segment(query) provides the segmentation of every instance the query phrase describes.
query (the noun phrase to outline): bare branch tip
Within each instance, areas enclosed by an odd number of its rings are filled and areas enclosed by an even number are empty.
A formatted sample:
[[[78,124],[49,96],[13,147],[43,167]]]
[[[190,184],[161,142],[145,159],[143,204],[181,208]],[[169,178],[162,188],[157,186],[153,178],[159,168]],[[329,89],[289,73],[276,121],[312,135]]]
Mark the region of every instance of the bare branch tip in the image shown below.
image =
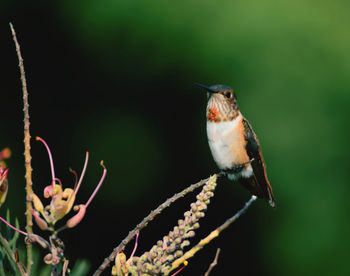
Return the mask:
[[[204,276],[209,276],[210,272],[212,271],[213,267],[217,265],[218,261],[218,258],[221,250],[219,247],[216,252],[215,258],[214,259],[210,265],[207,271]]]
[[[15,35],[15,31],[12,23],[10,21],[9,24],[12,34]]]

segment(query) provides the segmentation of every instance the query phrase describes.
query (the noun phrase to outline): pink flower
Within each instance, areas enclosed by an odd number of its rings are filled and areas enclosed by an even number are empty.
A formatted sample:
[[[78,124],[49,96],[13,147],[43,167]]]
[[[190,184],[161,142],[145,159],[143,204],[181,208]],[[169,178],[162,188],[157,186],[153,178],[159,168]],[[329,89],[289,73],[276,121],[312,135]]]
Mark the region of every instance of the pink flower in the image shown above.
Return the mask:
[[[0,207],[4,202],[6,198],[8,189],[8,184],[7,177],[9,169],[7,168],[5,162],[2,160],[7,159],[11,156],[11,152],[9,148],[4,148],[4,149],[0,151]]]
[[[87,151],[86,157],[82,173],[78,181],[76,181],[74,189],[68,188],[63,189],[61,181],[55,177],[55,174],[52,156],[49,148],[45,141],[41,137],[36,137],[36,139],[42,142],[46,148],[49,156],[52,178],[51,184],[45,187],[44,192],[44,198],[51,198],[50,204],[44,207],[39,197],[34,192],[31,196],[32,203],[34,208],[33,215],[38,226],[43,230],[47,230],[54,231],[54,227],[55,223],[69,213],[73,206],[76,198],[76,195],[82,182],[86,169],[89,155]],[[78,213],[67,221],[66,225],[59,230],[75,227],[83,218],[87,208],[93,198],[102,184],[106,175],[107,171],[101,160],[101,165],[103,168],[103,174],[100,181],[87,203],[74,206],[74,210]]]
[[[8,189],[8,184],[7,177],[9,169],[4,169],[0,163],[0,206],[2,205],[6,198],[7,193]]]

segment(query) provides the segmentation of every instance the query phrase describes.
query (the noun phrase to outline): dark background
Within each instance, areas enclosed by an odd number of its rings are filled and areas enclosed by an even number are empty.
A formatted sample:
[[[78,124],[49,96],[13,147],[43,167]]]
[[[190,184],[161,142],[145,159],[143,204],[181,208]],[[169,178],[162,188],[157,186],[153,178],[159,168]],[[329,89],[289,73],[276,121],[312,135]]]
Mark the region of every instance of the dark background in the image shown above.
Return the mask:
[[[0,112],[1,117],[0,148],[10,147],[13,155],[7,163],[10,168],[8,197],[0,212],[3,217],[8,207],[18,217],[24,230],[24,180],[22,95],[18,63],[8,23],[14,24],[22,51],[28,84],[32,137],[41,136],[49,145],[53,154],[57,176],[62,180],[64,187],[73,187],[74,181],[68,167],[81,171],[87,149],[91,154],[85,180],[75,203],[86,203],[103,172],[98,162],[103,159],[108,170],[107,179],[78,227],[62,232],[61,237],[66,243],[66,256],[73,263],[79,258],[88,259],[92,265],[90,274],[142,218],[173,194],[217,171],[207,144],[205,121],[206,93],[192,84],[197,81],[207,84],[223,83],[235,88],[242,113],[250,120],[261,142],[270,180],[277,200],[277,207],[273,209],[260,199],[248,212],[218,238],[192,258],[182,275],[204,275],[218,247],[222,249],[218,265],[210,275],[348,275],[350,271],[348,264],[350,243],[349,234],[349,134],[350,66],[349,3],[345,1],[310,0],[280,1],[259,0],[251,1],[135,1],[93,0],[29,1],[2,0],[0,4]],[[220,180],[213,200],[192,245],[236,212],[250,196],[240,185]],[[140,255],[171,230],[195,198],[194,193],[173,205],[141,232],[136,255]],[[46,149],[32,138],[33,189],[39,196],[50,181],[50,170]],[[124,252],[130,255],[133,245],[132,241]],[[35,232],[42,233],[35,225]]]

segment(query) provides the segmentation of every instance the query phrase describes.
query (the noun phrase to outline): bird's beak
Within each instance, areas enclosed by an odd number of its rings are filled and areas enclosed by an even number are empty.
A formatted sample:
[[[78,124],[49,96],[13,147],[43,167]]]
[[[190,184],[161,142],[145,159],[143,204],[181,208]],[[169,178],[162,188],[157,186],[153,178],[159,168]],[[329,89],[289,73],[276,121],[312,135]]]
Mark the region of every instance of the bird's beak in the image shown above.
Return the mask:
[[[195,85],[203,88],[209,92],[212,93],[216,93],[218,92],[211,89],[211,88],[203,84],[196,82],[195,81]]]

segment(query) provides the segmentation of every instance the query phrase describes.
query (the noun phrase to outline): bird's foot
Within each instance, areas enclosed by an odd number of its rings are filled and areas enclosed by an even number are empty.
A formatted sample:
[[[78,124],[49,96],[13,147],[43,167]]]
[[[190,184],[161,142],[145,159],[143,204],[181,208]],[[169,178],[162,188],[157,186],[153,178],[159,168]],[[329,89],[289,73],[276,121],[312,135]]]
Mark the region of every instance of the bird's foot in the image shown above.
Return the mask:
[[[219,177],[226,177],[227,176],[227,172],[225,170],[221,170],[217,175]]]

